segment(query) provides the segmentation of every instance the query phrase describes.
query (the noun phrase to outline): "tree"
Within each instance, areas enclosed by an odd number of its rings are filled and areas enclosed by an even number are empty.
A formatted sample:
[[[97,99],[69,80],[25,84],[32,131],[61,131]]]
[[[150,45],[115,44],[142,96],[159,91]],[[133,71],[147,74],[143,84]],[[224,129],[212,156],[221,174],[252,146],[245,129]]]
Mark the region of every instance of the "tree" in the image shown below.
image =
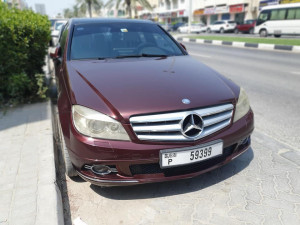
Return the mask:
[[[134,7],[135,11],[135,14],[137,14],[136,11],[136,5],[139,4],[143,7],[148,8],[146,9],[151,10],[153,9],[148,0],[108,0],[108,1],[105,6],[109,8],[116,6],[117,10],[122,2],[126,7],[126,10],[129,16],[129,18],[132,18],[132,10]]]
[[[80,12],[86,12],[87,9],[88,11],[89,17],[92,17],[92,9],[96,11],[97,12],[99,12],[101,8],[103,5],[102,1],[100,0],[77,0],[77,5],[79,9]]]

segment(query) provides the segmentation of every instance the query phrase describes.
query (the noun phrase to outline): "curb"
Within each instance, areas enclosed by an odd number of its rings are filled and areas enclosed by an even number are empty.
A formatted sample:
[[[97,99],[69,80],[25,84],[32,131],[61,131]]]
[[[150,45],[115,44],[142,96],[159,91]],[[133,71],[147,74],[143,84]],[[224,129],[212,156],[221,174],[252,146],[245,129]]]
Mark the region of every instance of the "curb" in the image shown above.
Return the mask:
[[[37,197],[37,209],[36,224],[53,225],[63,225],[64,223],[63,209],[61,193],[59,188],[56,182],[56,177],[55,158],[54,153],[53,132],[51,116],[52,116],[51,107],[51,103],[49,100],[47,103],[47,114],[49,122],[47,129],[49,130],[45,136],[47,135],[45,146],[42,156],[40,159],[40,163],[47,166],[43,166],[41,171],[39,171],[43,176],[39,179]]]
[[[179,41],[188,42],[202,44],[206,44],[219,45],[235,47],[242,48],[266,50],[288,51],[289,52],[300,53],[300,46],[280,45],[255,43],[237,42],[232,42],[216,40],[195,39],[190,38],[176,38],[178,42]]]

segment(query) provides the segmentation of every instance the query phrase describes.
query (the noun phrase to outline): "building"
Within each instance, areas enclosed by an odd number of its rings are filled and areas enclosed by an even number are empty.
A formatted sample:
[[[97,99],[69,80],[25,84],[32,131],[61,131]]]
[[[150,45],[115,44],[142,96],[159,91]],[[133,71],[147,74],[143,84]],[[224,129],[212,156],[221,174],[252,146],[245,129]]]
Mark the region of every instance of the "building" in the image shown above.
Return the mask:
[[[250,19],[257,19],[260,10],[265,6],[280,4],[284,4],[300,2],[300,0],[192,0],[193,18],[194,21],[200,21],[205,24],[211,24],[218,20],[234,20],[237,22],[241,23],[245,20]]]
[[[201,21],[204,23],[209,25],[218,20],[234,20],[237,22],[242,22],[246,19],[253,19],[257,18],[258,13],[259,9],[259,0],[193,0],[193,15],[194,21]]]
[[[26,4],[25,0],[3,0],[3,2],[8,4],[11,7],[15,7],[22,10],[25,9],[29,8],[28,7],[27,2]]]
[[[159,6],[157,12],[158,21],[162,23],[169,23],[184,22],[188,22],[189,15],[190,11],[190,1],[194,2],[197,0],[160,0],[159,2]]]
[[[43,15],[47,15],[46,14],[45,4],[35,4],[35,12]]]

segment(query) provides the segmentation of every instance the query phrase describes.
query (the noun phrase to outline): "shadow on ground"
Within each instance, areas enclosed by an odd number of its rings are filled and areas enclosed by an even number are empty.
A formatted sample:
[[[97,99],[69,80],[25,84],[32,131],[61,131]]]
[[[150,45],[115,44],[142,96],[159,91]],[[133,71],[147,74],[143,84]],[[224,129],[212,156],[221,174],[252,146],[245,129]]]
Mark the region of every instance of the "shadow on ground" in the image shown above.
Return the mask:
[[[198,191],[207,188],[220,182],[222,182],[244,170],[250,163],[254,157],[254,153],[251,147],[249,150],[239,157],[225,166],[191,179],[181,180],[168,182],[158,183],[145,184],[141,185],[120,187],[109,187],[103,188],[98,186],[92,185],[90,186],[93,191],[102,196],[110,199],[119,200],[145,199],[150,198],[156,198],[183,194]]]
[[[46,120],[50,118],[48,107],[49,107],[47,102],[39,102],[37,103],[20,105],[15,107],[6,109],[0,110],[0,131],[3,131],[17,126],[24,125],[35,122]],[[24,126],[24,132],[26,127],[27,126]]]

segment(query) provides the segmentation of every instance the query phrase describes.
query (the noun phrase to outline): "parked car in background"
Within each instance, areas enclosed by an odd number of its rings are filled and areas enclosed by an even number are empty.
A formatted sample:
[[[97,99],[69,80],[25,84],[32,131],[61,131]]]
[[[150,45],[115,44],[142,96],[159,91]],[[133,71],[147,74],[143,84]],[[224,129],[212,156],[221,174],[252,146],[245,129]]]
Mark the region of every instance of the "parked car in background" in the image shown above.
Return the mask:
[[[192,24],[191,29],[191,33],[199,33],[206,32],[207,28],[207,26],[201,23],[197,23],[199,24]]]
[[[56,46],[56,44],[57,44],[60,32],[63,27],[67,22],[69,20],[65,19],[60,19],[55,21],[54,20],[54,24],[52,28],[51,29],[51,39],[52,43],[51,44],[52,46]]]
[[[193,33],[198,33],[205,32],[206,30],[206,26],[200,23],[196,23],[198,24],[191,24],[190,32]],[[178,28],[178,32],[183,33],[188,33],[189,31],[189,24],[185,23],[187,24],[185,24],[182,26]]]
[[[207,31],[208,33],[213,32],[225,33],[226,32],[234,32],[235,29],[237,24],[235,21],[225,20],[220,20],[222,21],[217,21],[207,27]]]
[[[243,21],[245,22],[241,24],[237,24],[235,31],[235,33],[248,33],[252,34],[254,33],[254,29],[256,24],[256,20],[245,20],[247,21]]]
[[[56,75],[59,96],[57,100],[58,114],[58,131],[65,169],[68,176],[80,176],[85,180],[100,186],[131,185],[191,178],[225,165],[249,149],[251,142],[251,134],[254,129],[254,116],[244,89],[207,66],[188,55],[184,47],[177,42],[156,24],[150,21],[111,19],[71,19],[65,27],[55,53],[50,55],[56,63]]]
[[[172,24],[171,24],[165,23],[167,24],[160,24],[162,28],[169,32],[170,31],[172,30]]]
[[[275,37],[279,37],[284,34],[287,35],[300,35],[300,3],[293,3],[289,4],[282,4],[273,6],[269,6],[262,8],[257,21],[254,34],[258,34],[262,37],[266,37],[269,35],[274,35]]]
[[[182,22],[177,22],[179,23],[176,23],[173,25],[171,29],[173,30],[171,31],[177,31],[178,29],[179,28],[184,25],[186,24]]]

